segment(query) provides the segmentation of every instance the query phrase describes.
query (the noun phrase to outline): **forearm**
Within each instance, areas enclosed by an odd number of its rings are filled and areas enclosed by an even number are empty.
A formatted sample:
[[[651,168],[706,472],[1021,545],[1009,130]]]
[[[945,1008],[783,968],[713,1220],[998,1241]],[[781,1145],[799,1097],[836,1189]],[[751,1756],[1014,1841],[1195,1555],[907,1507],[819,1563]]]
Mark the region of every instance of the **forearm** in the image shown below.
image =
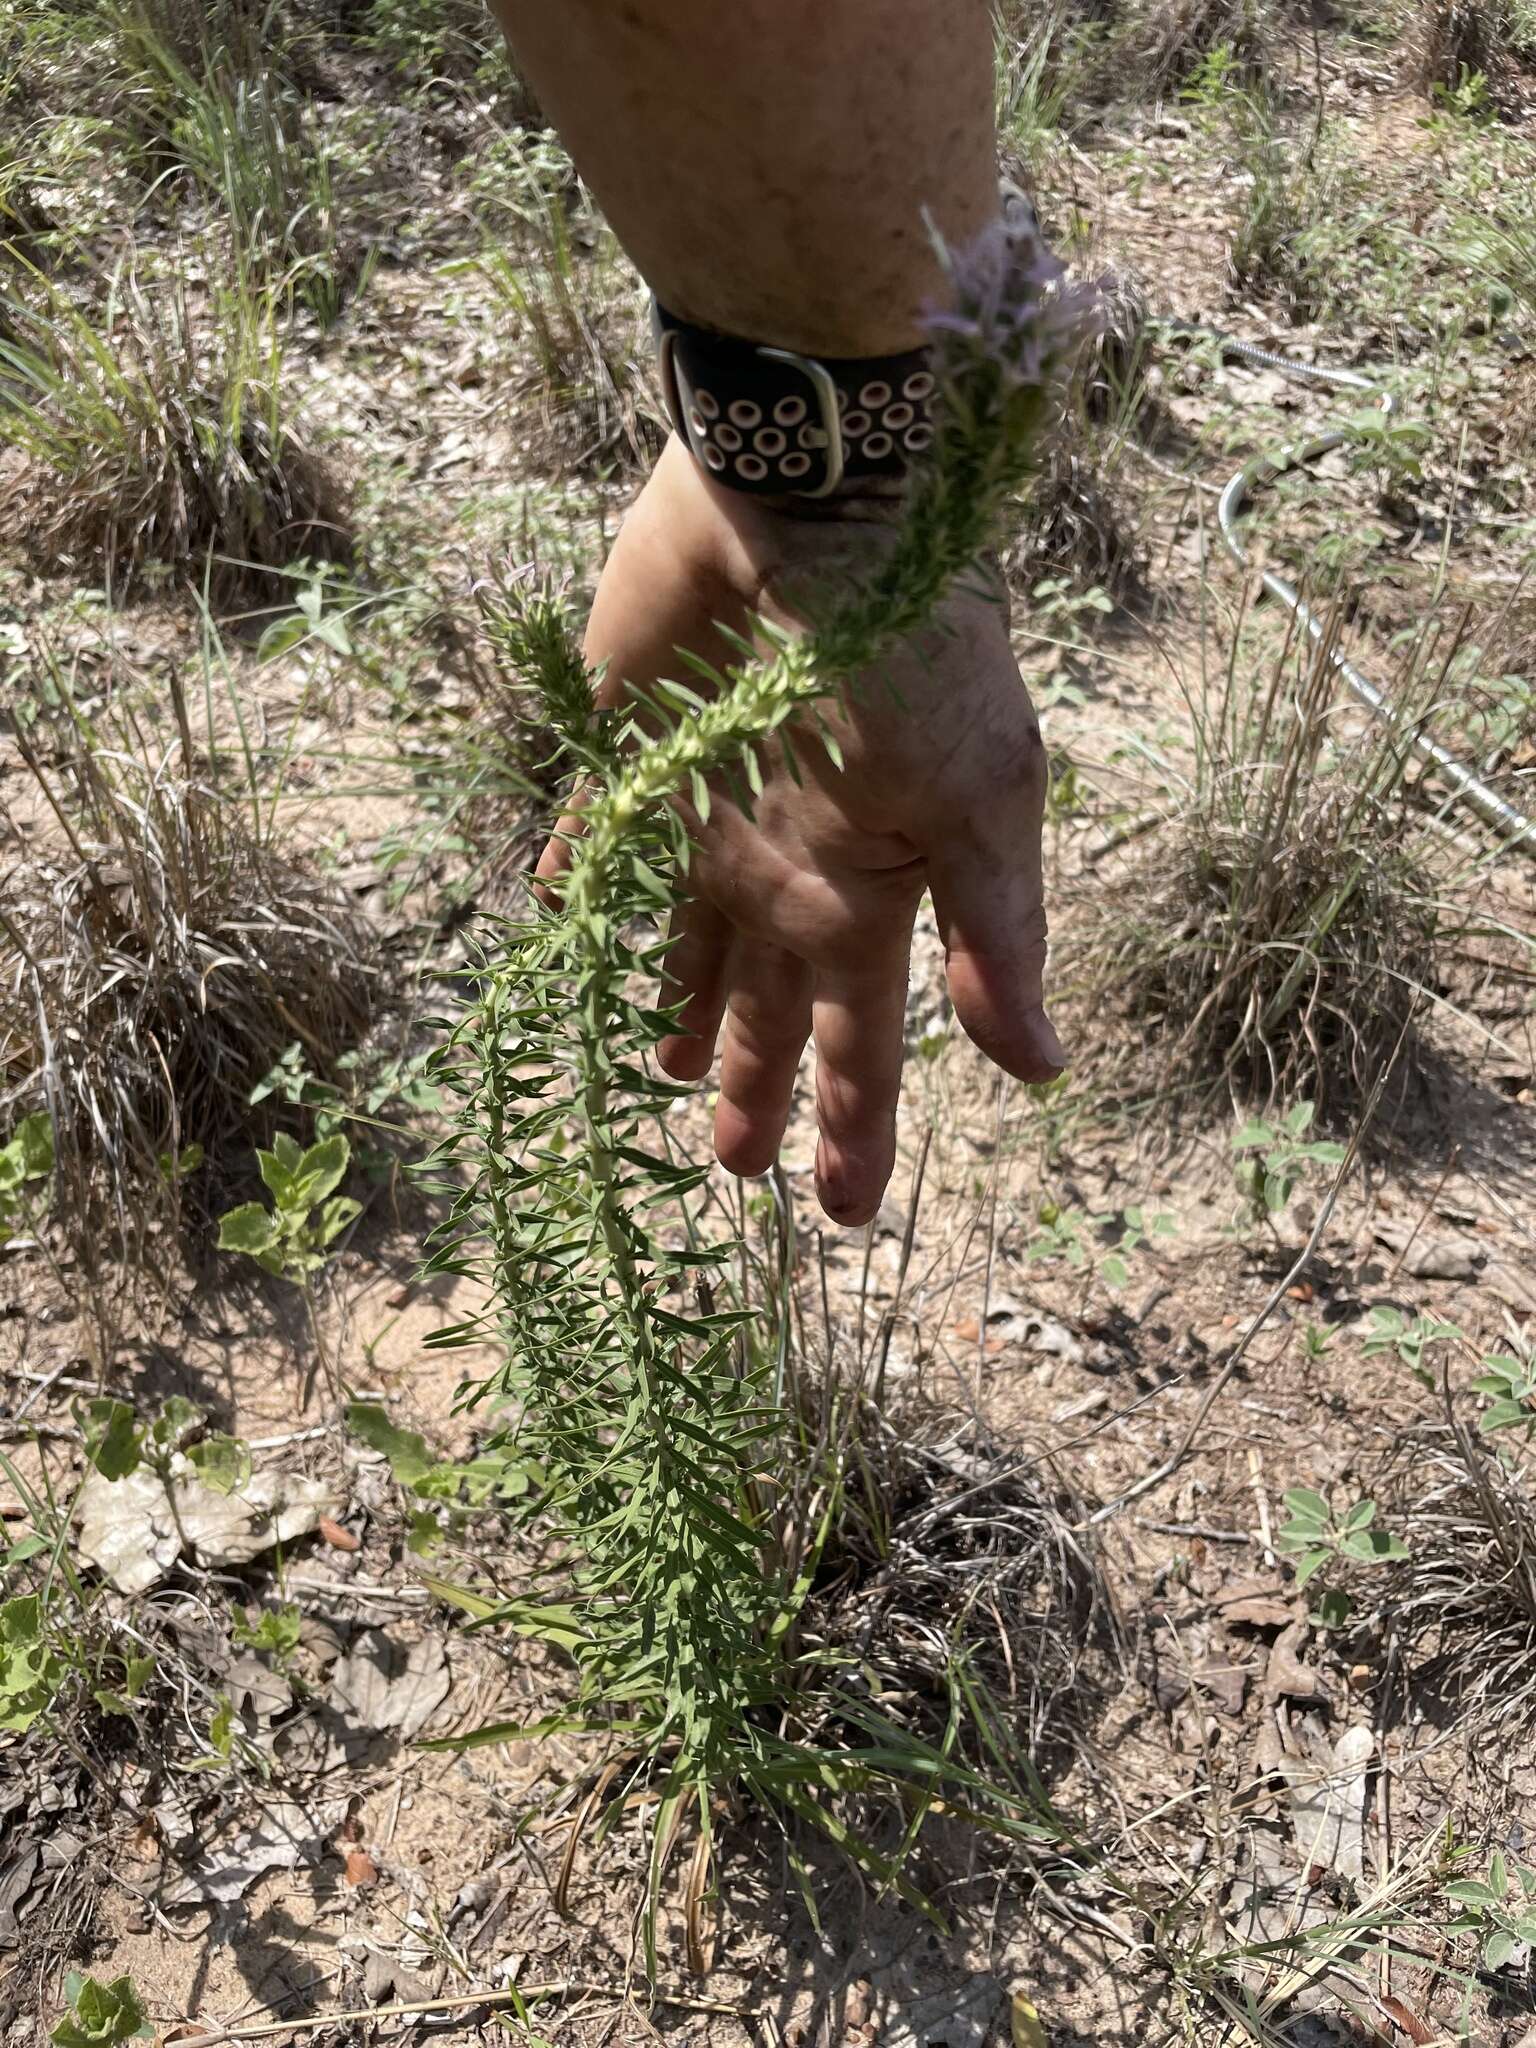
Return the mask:
[[[819,355],[856,356],[895,352],[917,344],[919,310],[942,286],[924,215],[953,243],[972,237],[995,210],[991,21],[987,0],[495,0],[520,63],[637,268],[671,311],[719,331]]]

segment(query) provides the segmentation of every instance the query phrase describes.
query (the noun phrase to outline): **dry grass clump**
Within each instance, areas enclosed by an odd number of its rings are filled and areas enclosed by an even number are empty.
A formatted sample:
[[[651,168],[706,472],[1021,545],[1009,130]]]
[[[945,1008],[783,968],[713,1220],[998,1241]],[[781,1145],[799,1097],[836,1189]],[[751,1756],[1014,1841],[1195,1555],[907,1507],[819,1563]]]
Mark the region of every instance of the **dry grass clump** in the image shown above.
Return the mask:
[[[1408,1546],[1409,1557],[1393,1574],[1384,1610],[1423,1676],[1449,1690],[1461,1711],[1486,1707],[1505,1724],[1514,1713],[1536,1714],[1536,1460],[1528,1430],[1507,1430],[1490,1439],[1468,1425],[1448,1399],[1446,1418],[1422,1423],[1404,1441],[1406,1485],[1390,1516],[1391,1527]]]
[[[217,1202],[231,1170],[247,1168],[249,1144],[267,1131],[268,1110],[252,1108],[249,1095],[295,1040],[316,1077],[334,1080],[340,1056],[357,1046],[380,999],[375,942],[332,890],[271,842],[268,812],[245,791],[220,791],[195,753],[181,690],[171,681],[179,731],[170,743],[142,737],[126,719],[116,732],[106,714],[38,729],[23,750],[51,827],[0,883],[0,1098],[21,1109],[48,1108],[55,1132],[54,1217],[89,1271],[118,1247],[141,1250],[147,1229],[175,1223],[190,1193],[204,1210]],[[190,1145],[203,1147],[207,1162],[187,1181],[173,1165]],[[46,765],[35,749],[45,729],[59,751]]]
[[[866,1431],[859,1462],[862,1486],[854,1486],[799,1628],[802,1649],[826,1648],[849,1660],[853,1691],[919,1731],[933,1736],[948,1711],[957,1674],[962,1673],[997,1710],[1017,1755],[1042,1768],[1060,1760],[1117,1643],[1117,1620],[1099,1563],[1079,1533],[1086,1507],[1052,1471],[1020,1466],[1016,1453],[984,1440],[967,1446],[968,1432],[934,1441],[932,1415],[919,1424],[923,1440],[912,1440],[910,1425]],[[867,1517],[860,1512],[861,1493],[879,1509]]]
[[[1521,92],[1517,60],[1536,55],[1531,46],[1531,28],[1522,24],[1506,0],[1421,0],[1412,23],[1409,48],[1415,81],[1424,91],[1456,92],[1481,76],[1489,101],[1503,113],[1516,116],[1531,97],[1530,89]]]
[[[1288,646],[1252,690],[1237,682],[1235,660],[1213,706],[1195,707],[1198,755],[1192,776],[1149,838],[1142,835],[1116,882],[1101,865],[1094,874],[1083,928],[1069,950],[1096,1000],[1133,1023],[1172,1081],[1207,1080],[1246,1100],[1309,1098],[1332,1117],[1358,1106],[1399,1046],[1428,989],[1436,987],[1440,913],[1428,877],[1416,861],[1404,786],[1410,761],[1407,719],[1397,731],[1346,714],[1331,665]]]
[[[1134,279],[1119,275],[1105,282],[1100,294],[1101,324],[1081,353],[1058,421],[1044,441],[1039,469],[1025,496],[1018,542],[1009,567],[1020,574],[1062,573],[1081,583],[1101,585],[1117,601],[1134,597],[1143,590],[1145,559],[1138,514],[1126,476],[1127,439],[1147,408],[1145,385],[1148,307],[1143,289]]]
[[[110,96],[116,129],[151,167],[174,163],[180,152],[179,128],[185,112],[183,97],[188,87],[217,86],[233,95],[246,85],[276,85],[285,63],[288,20],[273,21],[273,8],[256,0],[216,0],[213,5],[194,4],[194,0],[106,0],[101,15],[111,34],[102,89]]]
[[[643,473],[666,440],[665,412],[654,382],[649,331],[637,282],[604,223],[579,213],[569,218],[564,197],[553,194],[529,229],[526,249],[515,254],[497,248],[480,261],[501,326],[511,341],[513,403],[531,430],[532,447],[541,462],[560,470],[600,476],[619,469]]]
[[[115,280],[101,321],[31,271],[29,298],[9,301],[13,336],[0,339],[0,442],[21,458],[0,495],[0,509],[33,558],[52,571],[101,580],[121,594],[170,574],[208,583],[217,598],[233,602],[271,587],[267,573],[303,557],[338,558],[348,551],[341,490],[330,469],[304,441],[290,409],[275,297],[244,282],[216,294],[206,316],[195,318],[184,283],[149,286],[132,272]]]
[[[1184,83],[1215,50],[1226,51],[1233,76],[1243,80],[1266,76],[1268,62],[1265,11],[1259,0],[1139,0],[1115,34],[1114,55],[1117,72],[1141,93],[1164,94]]]

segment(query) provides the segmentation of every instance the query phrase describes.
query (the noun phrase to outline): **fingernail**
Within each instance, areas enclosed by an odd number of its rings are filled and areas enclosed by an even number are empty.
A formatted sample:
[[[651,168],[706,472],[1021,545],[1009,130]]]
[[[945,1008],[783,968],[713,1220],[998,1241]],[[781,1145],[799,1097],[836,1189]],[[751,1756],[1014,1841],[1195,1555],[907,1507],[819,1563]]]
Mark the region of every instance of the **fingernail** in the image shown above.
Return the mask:
[[[815,1164],[815,1176],[818,1199],[824,1211],[835,1220],[840,1220],[851,1205],[848,1190],[840,1173],[829,1165],[824,1147],[818,1143]]]
[[[1057,1069],[1064,1070],[1068,1063],[1067,1056],[1048,1015],[1042,1007],[1037,1013],[1037,1045],[1044,1060]]]

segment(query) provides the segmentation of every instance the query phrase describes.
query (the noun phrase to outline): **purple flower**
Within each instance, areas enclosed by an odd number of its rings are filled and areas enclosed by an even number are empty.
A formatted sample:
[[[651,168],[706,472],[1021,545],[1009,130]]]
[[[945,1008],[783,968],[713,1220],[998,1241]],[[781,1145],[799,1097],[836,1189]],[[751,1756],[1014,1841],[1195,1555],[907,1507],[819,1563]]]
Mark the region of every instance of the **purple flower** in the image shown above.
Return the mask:
[[[942,377],[960,374],[980,357],[1002,368],[1009,383],[1019,387],[1045,384],[1083,336],[1097,326],[1102,316],[1097,289],[1091,285],[1064,285],[1065,267],[1045,243],[1029,203],[1018,194],[1007,203],[1004,217],[990,224],[966,250],[940,246],[954,288],[950,305],[925,307],[923,324],[934,339],[935,368]]]

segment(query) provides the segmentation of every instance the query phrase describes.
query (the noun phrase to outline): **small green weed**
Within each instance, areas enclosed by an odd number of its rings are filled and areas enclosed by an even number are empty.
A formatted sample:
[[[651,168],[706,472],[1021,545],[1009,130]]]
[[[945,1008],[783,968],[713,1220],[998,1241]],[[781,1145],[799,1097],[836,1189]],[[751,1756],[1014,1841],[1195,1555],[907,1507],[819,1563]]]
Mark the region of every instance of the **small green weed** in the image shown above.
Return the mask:
[[[1096,1215],[1047,1200],[1041,1203],[1034,1218],[1039,1232],[1025,1245],[1024,1258],[1031,1263],[1060,1259],[1072,1270],[1097,1279],[1117,1292],[1129,1284],[1132,1261],[1137,1251],[1149,1243],[1177,1235],[1177,1219],[1165,1212],[1149,1212],[1138,1206]]]
[[[1490,1855],[1485,1879],[1458,1879],[1445,1884],[1444,1895],[1463,1909],[1447,1931],[1476,1935],[1484,1968],[1494,1971],[1502,1969],[1519,1948],[1536,1948],[1536,1869],[1509,1862],[1497,1849]]]
[[[207,1412],[185,1396],[171,1396],[151,1423],[143,1425],[130,1405],[111,1397],[91,1397],[77,1407],[76,1418],[83,1432],[87,1459],[109,1482],[128,1477],[144,1464],[160,1478],[174,1509],[177,1482],[183,1460],[202,1485],[224,1494],[236,1493],[251,1477],[250,1449],[237,1437],[207,1429]]]
[[[1276,1548],[1293,1559],[1298,1590],[1303,1589],[1327,1568],[1338,1563],[1380,1565],[1406,1558],[1410,1550],[1399,1538],[1376,1526],[1377,1503],[1365,1498],[1337,1512],[1322,1495],[1311,1489],[1293,1488],[1282,1496],[1290,1518],[1276,1534]],[[1341,1626],[1349,1619],[1353,1603],[1348,1593],[1332,1586],[1323,1592],[1314,1618],[1325,1626]]]
[[[286,1280],[301,1292],[315,1350],[315,1363],[334,1378],[334,1367],[320,1327],[315,1282],[330,1260],[335,1240],[361,1215],[362,1203],[337,1192],[352,1158],[349,1139],[337,1131],[304,1148],[286,1133],[278,1133],[271,1148],[258,1148],[256,1157],[271,1203],[247,1202],[225,1213],[219,1220],[219,1247],[249,1257],[269,1273]],[[313,1369],[301,1399],[307,1402]]]
[[[49,1709],[63,1682],[67,1670],[45,1631],[41,1596],[31,1593],[13,1597],[0,1606],[0,1729],[23,1733]],[[6,1563],[20,1560],[13,1548]]]
[[[47,1184],[54,1170],[53,1122],[47,1112],[36,1112],[23,1118],[0,1150],[0,1249],[31,1227],[47,1206]]]
[[[1301,1183],[1313,1166],[1340,1166],[1346,1157],[1346,1147],[1334,1141],[1307,1138],[1315,1116],[1315,1104],[1304,1100],[1293,1107],[1278,1124],[1255,1120],[1242,1125],[1229,1141],[1235,1155],[1234,1177],[1255,1222],[1269,1224],[1288,1207]]]
[[[1389,1304],[1372,1309],[1370,1330],[1362,1342],[1362,1356],[1373,1356],[1392,1351],[1427,1387],[1435,1384],[1434,1375],[1426,1361],[1426,1354],[1433,1346],[1461,1340],[1463,1333],[1458,1326],[1421,1314],[1410,1316]]]
[[[247,1609],[244,1615],[236,1617],[232,1632],[234,1641],[241,1646],[270,1654],[275,1668],[285,1670],[298,1651],[303,1616],[297,1606],[285,1605],[261,1610]]]
[[[1489,1404],[1482,1413],[1480,1425],[1484,1433],[1491,1433],[1518,1428],[1530,1435],[1536,1428],[1536,1352],[1522,1358],[1504,1354],[1483,1356],[1480,1375],[1473,1383],[1474,1389],[1488,1398]]]
[[[481,1454],[462,1464],[435,1458],[420,1433],[400,1428],[377,1403],[354,1401],[347,1406],[346,1423],[353,1434],[387,1460],[393,1477],[405,1491],[430,1505],[412,1512],[409,1547],[420,1556],[435,1550],[446,1525],[449,1533],[457,1533],[468,1512],[524,1499],[541,1478],[537,1468],[518,1455],[506,1439],[494,1439]]]
[[[226,1212],[220,1219],[219,1247],[251,1256],[264,1270],[307,1288],[329,1260],[331,1243],[361,1214],[361,1204],[354,1198],[336,1194],[350,1162],[350,1143],[344,1134],[334,1133],[303,1149],[287,1134],[279,1133],[272,1148],[256,1151],[261,1177],[271,1197],[271,1207],[252,1201]]]
[[[53,2029],[49,2038],[56,2048],[119,2048],[119,2044],[155,2035],[131,1976],[123,1975],[106,1984],[71,1970],[64,1981],[69,2010]]]

